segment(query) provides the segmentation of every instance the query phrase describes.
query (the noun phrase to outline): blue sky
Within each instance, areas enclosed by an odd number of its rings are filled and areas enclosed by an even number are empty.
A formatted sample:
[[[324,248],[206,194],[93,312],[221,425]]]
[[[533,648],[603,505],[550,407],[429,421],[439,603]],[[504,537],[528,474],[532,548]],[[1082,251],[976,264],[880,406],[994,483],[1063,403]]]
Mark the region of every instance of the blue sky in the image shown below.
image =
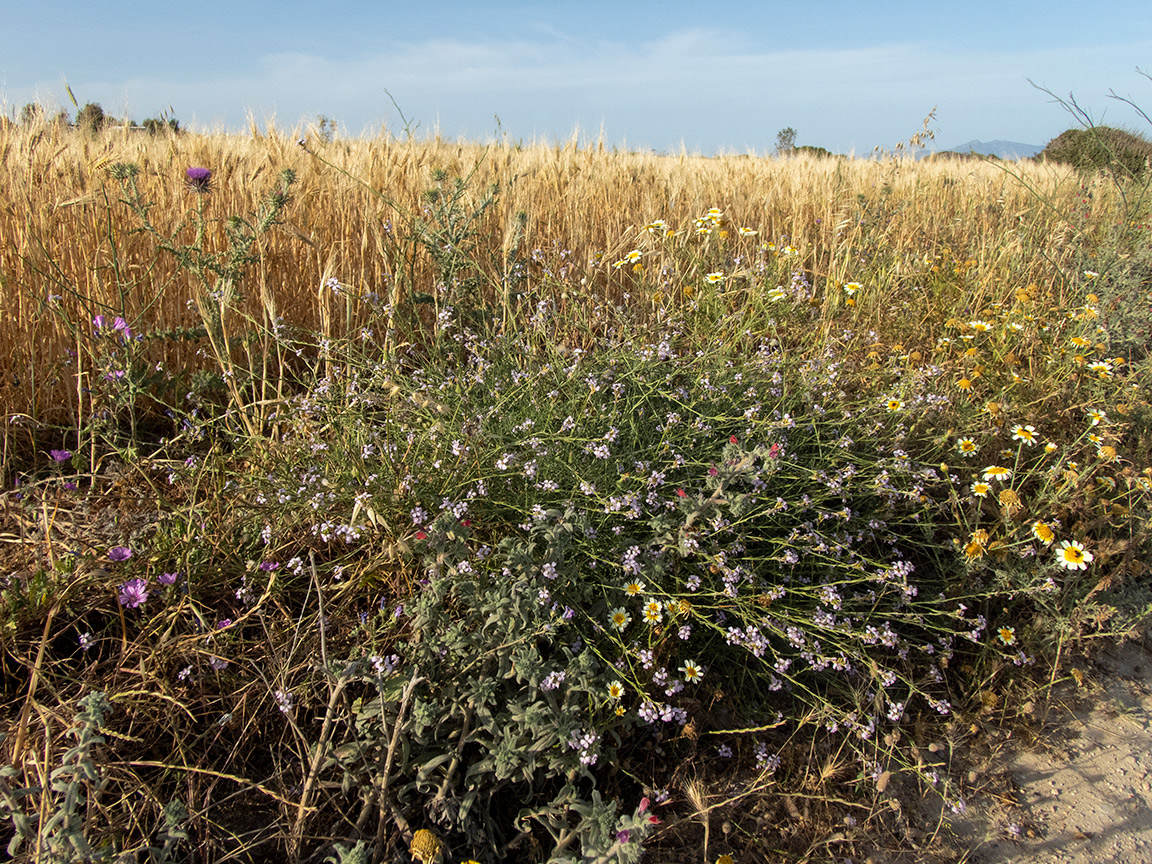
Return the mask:
[[[418,2],[207,0],[199,3],[1,0],[0,105],[12,115],[28,100],[72,109],[63,85],[66,79],[80,104],[97,101],[110,113],[142,119],[168,109],[191,129],[242,129],[248,115],[289,129],[326,114],[349,136],[403,129],[391,95],[421,135],[438,129],[443,136],[487,140],[501,132],[527,142],[595,138],[602,129],[607,144],[637,149],[764,153],[772,149],[778,129],[797,129],[797,142],[860,155],[907,140],[935,106],[937,147],[997,139],[1042,145],[1075,121],[1028,79],[1064,97],[1071,93],[1098,121],[1152,132],[1133,110],[1107,97],[1112,89],[1152,112],[1152,81],[1135,71],[1152,72],[1152,15],[1146,2],[884,2],[647,2]]]

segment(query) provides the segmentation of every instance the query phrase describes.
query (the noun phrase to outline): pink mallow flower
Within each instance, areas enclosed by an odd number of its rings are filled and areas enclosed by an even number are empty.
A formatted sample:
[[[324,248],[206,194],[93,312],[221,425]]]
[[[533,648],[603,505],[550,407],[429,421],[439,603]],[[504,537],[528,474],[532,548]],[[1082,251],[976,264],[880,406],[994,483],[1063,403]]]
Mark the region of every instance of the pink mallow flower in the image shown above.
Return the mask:
[[[109,550],[108,557],[110,561],[119,562],[126,561],[132,557],[132,552],[130,548],[125,546],[117,546]]]
[[[120,587],[118,600],[122,606],[133,609],[138,607],[145,603],[148,598],[147,584],[145,580],[137,578],[125,581]]]

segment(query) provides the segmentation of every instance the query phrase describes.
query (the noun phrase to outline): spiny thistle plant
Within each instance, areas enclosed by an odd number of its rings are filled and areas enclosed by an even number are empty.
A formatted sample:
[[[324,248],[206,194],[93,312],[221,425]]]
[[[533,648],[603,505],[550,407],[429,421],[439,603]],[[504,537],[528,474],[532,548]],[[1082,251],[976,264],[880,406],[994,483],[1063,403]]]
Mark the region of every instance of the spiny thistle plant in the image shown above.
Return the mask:
[[[138,184],[139,168],[131,163],[117,163],[109,168],[111,177],[122,185],[125,203],[137,217],[143,231],[153,238],[157,248],[172,255],[198,286],[194,299],[214,357],[231,398],[231,402],[249,434],[258,434],[260,427],[262,384],[268,374],[265,352],[271,347],[264,337],[276,320],[274,304],[266,309],[269,321],[250,321],[240,310],[240,288],[247,270],[258,258],[254,248],[261,237],[277,224],[290,198],[290,188],[297,178],[293,169],[282,169],[274,187],[265,196],[261,208],[251,221],[235,214],[222,222],[227,245],[225,250],[213,250],[208,243],[209,220],[206,213],[212,190],[212,171],[205,167],[190,167],[185,171],[186,185],[195,202],[191,226],[193,234],[191,242],[179,242],[180,228],[171,236],[158,230],[149,217],[151,206],[144,198]],[[244,364],[235,361],[239,348],[243,350]]]

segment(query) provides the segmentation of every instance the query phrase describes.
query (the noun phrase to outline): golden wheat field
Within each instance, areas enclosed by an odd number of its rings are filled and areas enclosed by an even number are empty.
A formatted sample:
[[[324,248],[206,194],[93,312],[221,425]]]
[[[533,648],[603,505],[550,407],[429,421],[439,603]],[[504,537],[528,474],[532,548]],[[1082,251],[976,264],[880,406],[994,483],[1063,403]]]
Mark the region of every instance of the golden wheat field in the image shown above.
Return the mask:
[[[207,860],[444,860],[587,861],[658,861],[957,860],[977,847],[951,824],[1002,795],[975,771],[1023,730],[1039,739],[1062,664],[1094,640],[1133,637],[1149,621],[1149,494],[1147,185],[1043,162],[634,153],[586,143],[451,142],[440,138],[347,140],[254,127],[245,135],[90,133],[42,122],[0,125],[0,566],[0,686],[10,762],[0,768],[0,816],[10,814],[9,853],[40,861],[63,850],[169,851],[185,840]],[[1002,837],[1034,839],[1015,811]]]
[[[329,277],[400,301],[397,293],[430,290],[436,270],[419,246],[384,242],[419,215],[435,169],[467,181],[467,194],[478,200],[495,185],[498,198],[483,215],[474,256],[488,271],[488,290],[496,297],[513,248],[535,250],[526,293],[555,294],[562,313],[595,286],[620,302],[649,303],[614,286],[610,262],[631,248],[642,225],[658,219],[681,229],[710,207],[722,208],[727,224],[756,230],[756,241],[793,246],[799,266],[816,281],[868,281],[878,324],[884,312],[884,297],[918,279],[925,261],[943,255],[972,268],[972,307],[1031,282],[1059,298],[1061,269],[1094,223],[1091,210],[1110,207],[1106,188],[1085,199],[1075,174],[1048,164],[800,157],[784,158],[619,152],[597,144],[460,143],[434,138],[302,142],[284,131],[153,137],[113,130],[94,136],[48,125],[0,127],[0,362],[5,370],[4,415],[74,423],[83,412],[84,369],[71,364],[77,335],[61,322],[100,312],[124,316],[138,333],[193,326],[197,315],[187,278],[139,227],[108,172],[114,163],[135,162],[151,221],[161,233],[190,239],[194,199],[184,183],[188,166],[207,166],[213,174],[211,194],[204,201],[209,247],[225,248],[227,218],[253,213],[281,170],[291,168],[299,178],[282,224],[261,238],[243,295],[248,314],[266,323],[271,317],[336,336],[355,322],[334,308],[321,287]],[[154,342],[151,360],[186,369],[198,365],[194,343]],[[540,272],[563,251],[568,271],[564,285]]]

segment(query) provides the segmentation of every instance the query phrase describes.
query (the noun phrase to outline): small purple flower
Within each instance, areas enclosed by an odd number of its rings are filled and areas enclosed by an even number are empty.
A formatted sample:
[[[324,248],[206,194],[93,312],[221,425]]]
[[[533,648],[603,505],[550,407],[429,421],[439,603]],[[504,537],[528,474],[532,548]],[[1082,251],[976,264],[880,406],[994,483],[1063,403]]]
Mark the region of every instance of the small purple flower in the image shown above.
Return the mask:
[[[148,598],[147,583],[142,579],[129,579],[120,586],[119,595],[119,601],[122,606],[133,609],[138,607],[145,603]]]
[[[292,693],[281,690],[276,690],[273,695],[277,703],[277,707],[282,713],[286,715],[290,713],[294,704],[294,697]]]
[[[228,662],[225,658],[213,657],[208,660],[210,668],[216,671],[222,671],[228,666]]]
[[[186,170],[186,181],[189,189],[194,192],[201,194],[209,192],[212,173],[209,169],[201,167],[191,167]]]
[[[50,454],[54,461],[59,462],[64,462],[68,460],[72,457],[71,451],[65,450],[51,450]]]
[[[625,844],[629,842],[630,832],[627,830],[621,830],[616,833],[616,839],[618,843]]]
[[[174,572],[163,572],[158,577],[158,581],[162,584],[167,585],[171,585],[175,584],[178,578],[178,573]]]
[[[68,481],[63,483],[63,488],[68,491],[76,491],[78,487],[74,482]]]
[[[86,652],[91,648],[94,643],[94,640],[90,633],[87,631],[79,635],[79,644],[82,651]]]
[[[280,562],[276,561],[262,561],[259,565],[258,569],[261,571],[266,572],[274,571],[280,567]]]
[[[101,329],[105,326],[105,316],[101,314],[94,317],[92,322],[93,324],[93,328],[97,331]]]
[[[129,547],[123,546],[117,546],[109,550],[108,555],[109,560],[115,562],[120,562],[125,561],[131,558],[133,553]]]

